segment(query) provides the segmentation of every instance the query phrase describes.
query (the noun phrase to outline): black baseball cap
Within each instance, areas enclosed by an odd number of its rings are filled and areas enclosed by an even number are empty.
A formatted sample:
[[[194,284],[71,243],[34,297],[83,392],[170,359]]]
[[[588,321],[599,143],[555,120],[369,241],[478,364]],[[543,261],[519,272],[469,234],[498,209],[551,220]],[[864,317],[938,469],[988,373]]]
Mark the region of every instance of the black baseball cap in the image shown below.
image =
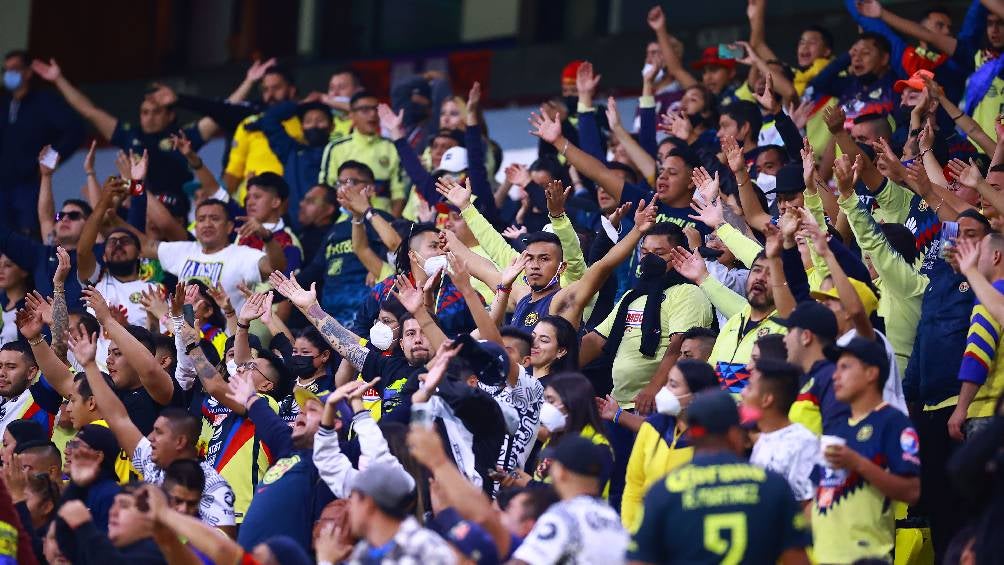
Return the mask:
[[[890,370],[890,366],[888,356],[884,346],[879,340],[875,341],[860,337],[854,337],[847,344],[840,346],[835,345],[827,348],[825,353],[827,358],[835,362],[845,354],[852,355],[864,364],[874,366],[879,369],[880,382],[884,382]]]
[[[802,192],[806,189],[801,163],[789,163],[780,168],[776,175],[776,186],[774,192],[776,194],[793,194]]]
[[[600,445],[578,435],[563,437],[558,445],[545,449],[541,456],[559,462],[565,468],[574,473],[585,476],[598,478],[604,484],[609,477],[613,463],[612,454],[608,446]]]
[[[811,331],[815,334],[832,342],[837,338],[838,326],[835,316],[831,310],[824,305],[814,300],[808,300],[799,303],[787,318],[771,317],[772,321],[786,328],[799,328]]]
[[[725,435],[731,428],[740,426],[740,420],[736,402],[728,392],[721,390],[712,390],[697,394],[687,410],[686,417],[688,428],[687,433],[693,438],[699,438],[711,435]]]
[[[467,361],[480,382],[490,386],[497,386],[503,383],[509,374],[510,360],[504,348],[496,343],[488,341],[479,341],[468,334],[460,334],[455,341],[461,348],[457,355]]]

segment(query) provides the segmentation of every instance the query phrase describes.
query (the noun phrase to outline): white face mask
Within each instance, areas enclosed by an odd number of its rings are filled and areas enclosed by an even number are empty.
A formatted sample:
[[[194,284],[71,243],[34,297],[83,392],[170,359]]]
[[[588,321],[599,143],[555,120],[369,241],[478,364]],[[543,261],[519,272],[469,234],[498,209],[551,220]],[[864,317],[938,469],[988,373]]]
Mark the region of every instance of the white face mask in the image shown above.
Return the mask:
[[[390,326],[381,321],[377,321],[370,329],[369,334],[369,341],[377,348],[383,351],[389,350],[394,340],[393,330]]]
[[[677,416],[681,412],[682,408],[679,398],[667,388],[663,387],[658,392],[654,398],[657,412],[664,415]]]
[[[229,376],[233,376],[237,374],[238,366],[234,359],[226,360],[226,368]]]
[[[657,83],[660,82],[665,75],[664,69],[659,69],[653,79],[653,82]],[[641,73],[643,77],[652,71],[653,67],[652,63],[645,63]]]
[[[549,432],[553,432],[561,430],[566,426],[566,416],[557,408],[551,403],[546,402],[541,406],[540,417],[540,422]]]
[[[772,193],[776,188],[776,176],[767,174],[761,171],[757,176],[756,181],[757,185],[763,193]]]
[[[446,268],[448,264],[448,258],[444,255],[436,255],[425,260],[423,268],[427,276],[431,277],[435,276],[437,272]]]

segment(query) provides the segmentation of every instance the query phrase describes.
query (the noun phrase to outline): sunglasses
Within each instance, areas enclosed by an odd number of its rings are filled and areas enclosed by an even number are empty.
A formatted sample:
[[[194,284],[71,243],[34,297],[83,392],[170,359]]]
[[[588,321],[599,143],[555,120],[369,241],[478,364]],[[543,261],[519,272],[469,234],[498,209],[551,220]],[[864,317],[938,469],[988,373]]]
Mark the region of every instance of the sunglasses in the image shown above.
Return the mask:
[[[79,221],[85,218],[84,214],[80,211],[69,211],[67,212],[58,212],[55,216],[55,221],[59,222],[65,219],[72,221]]]
[[[106,240],[106,246],[111,247],[125,247],[134,242],[130,237],[113,237]]]

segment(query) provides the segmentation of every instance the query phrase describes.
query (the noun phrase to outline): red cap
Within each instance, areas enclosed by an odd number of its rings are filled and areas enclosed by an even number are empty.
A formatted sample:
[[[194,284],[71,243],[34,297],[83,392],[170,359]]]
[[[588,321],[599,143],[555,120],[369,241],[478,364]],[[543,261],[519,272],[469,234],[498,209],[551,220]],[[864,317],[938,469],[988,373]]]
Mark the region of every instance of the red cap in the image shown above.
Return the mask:
[[[736,61],[732,59],[724,59],[719,57],[717,45],[705,48],[700,59],[692,64],[692,68],[696,70],[700,70],[707,66],[719,66],[731,69],[735,68]]]
[[[894,90],[896,93],[900,93],[907,87],[917,90],[924,90],[926,86],[924,80],[925,78],[934,80],[934,74],[930,70],[920,69],[913,73],[913,74],[908,80],[899,80],[894,83]]]
[[[585,62],[581,60],[573,60],[564,67],[561,76],[562,82],[576,82],[577,72],[578,68]]]

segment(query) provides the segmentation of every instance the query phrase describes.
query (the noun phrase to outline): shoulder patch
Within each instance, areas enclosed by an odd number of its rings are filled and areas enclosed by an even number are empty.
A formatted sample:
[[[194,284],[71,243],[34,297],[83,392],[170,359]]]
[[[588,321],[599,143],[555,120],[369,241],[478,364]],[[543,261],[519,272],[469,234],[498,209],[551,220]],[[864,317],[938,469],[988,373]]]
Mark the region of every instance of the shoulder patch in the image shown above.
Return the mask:
[[[916,456],[919,452],[919,439],[915,430],[911,427],[907,427],[901,432],[900,439],[900,446],[903,452],[909,455]]]

